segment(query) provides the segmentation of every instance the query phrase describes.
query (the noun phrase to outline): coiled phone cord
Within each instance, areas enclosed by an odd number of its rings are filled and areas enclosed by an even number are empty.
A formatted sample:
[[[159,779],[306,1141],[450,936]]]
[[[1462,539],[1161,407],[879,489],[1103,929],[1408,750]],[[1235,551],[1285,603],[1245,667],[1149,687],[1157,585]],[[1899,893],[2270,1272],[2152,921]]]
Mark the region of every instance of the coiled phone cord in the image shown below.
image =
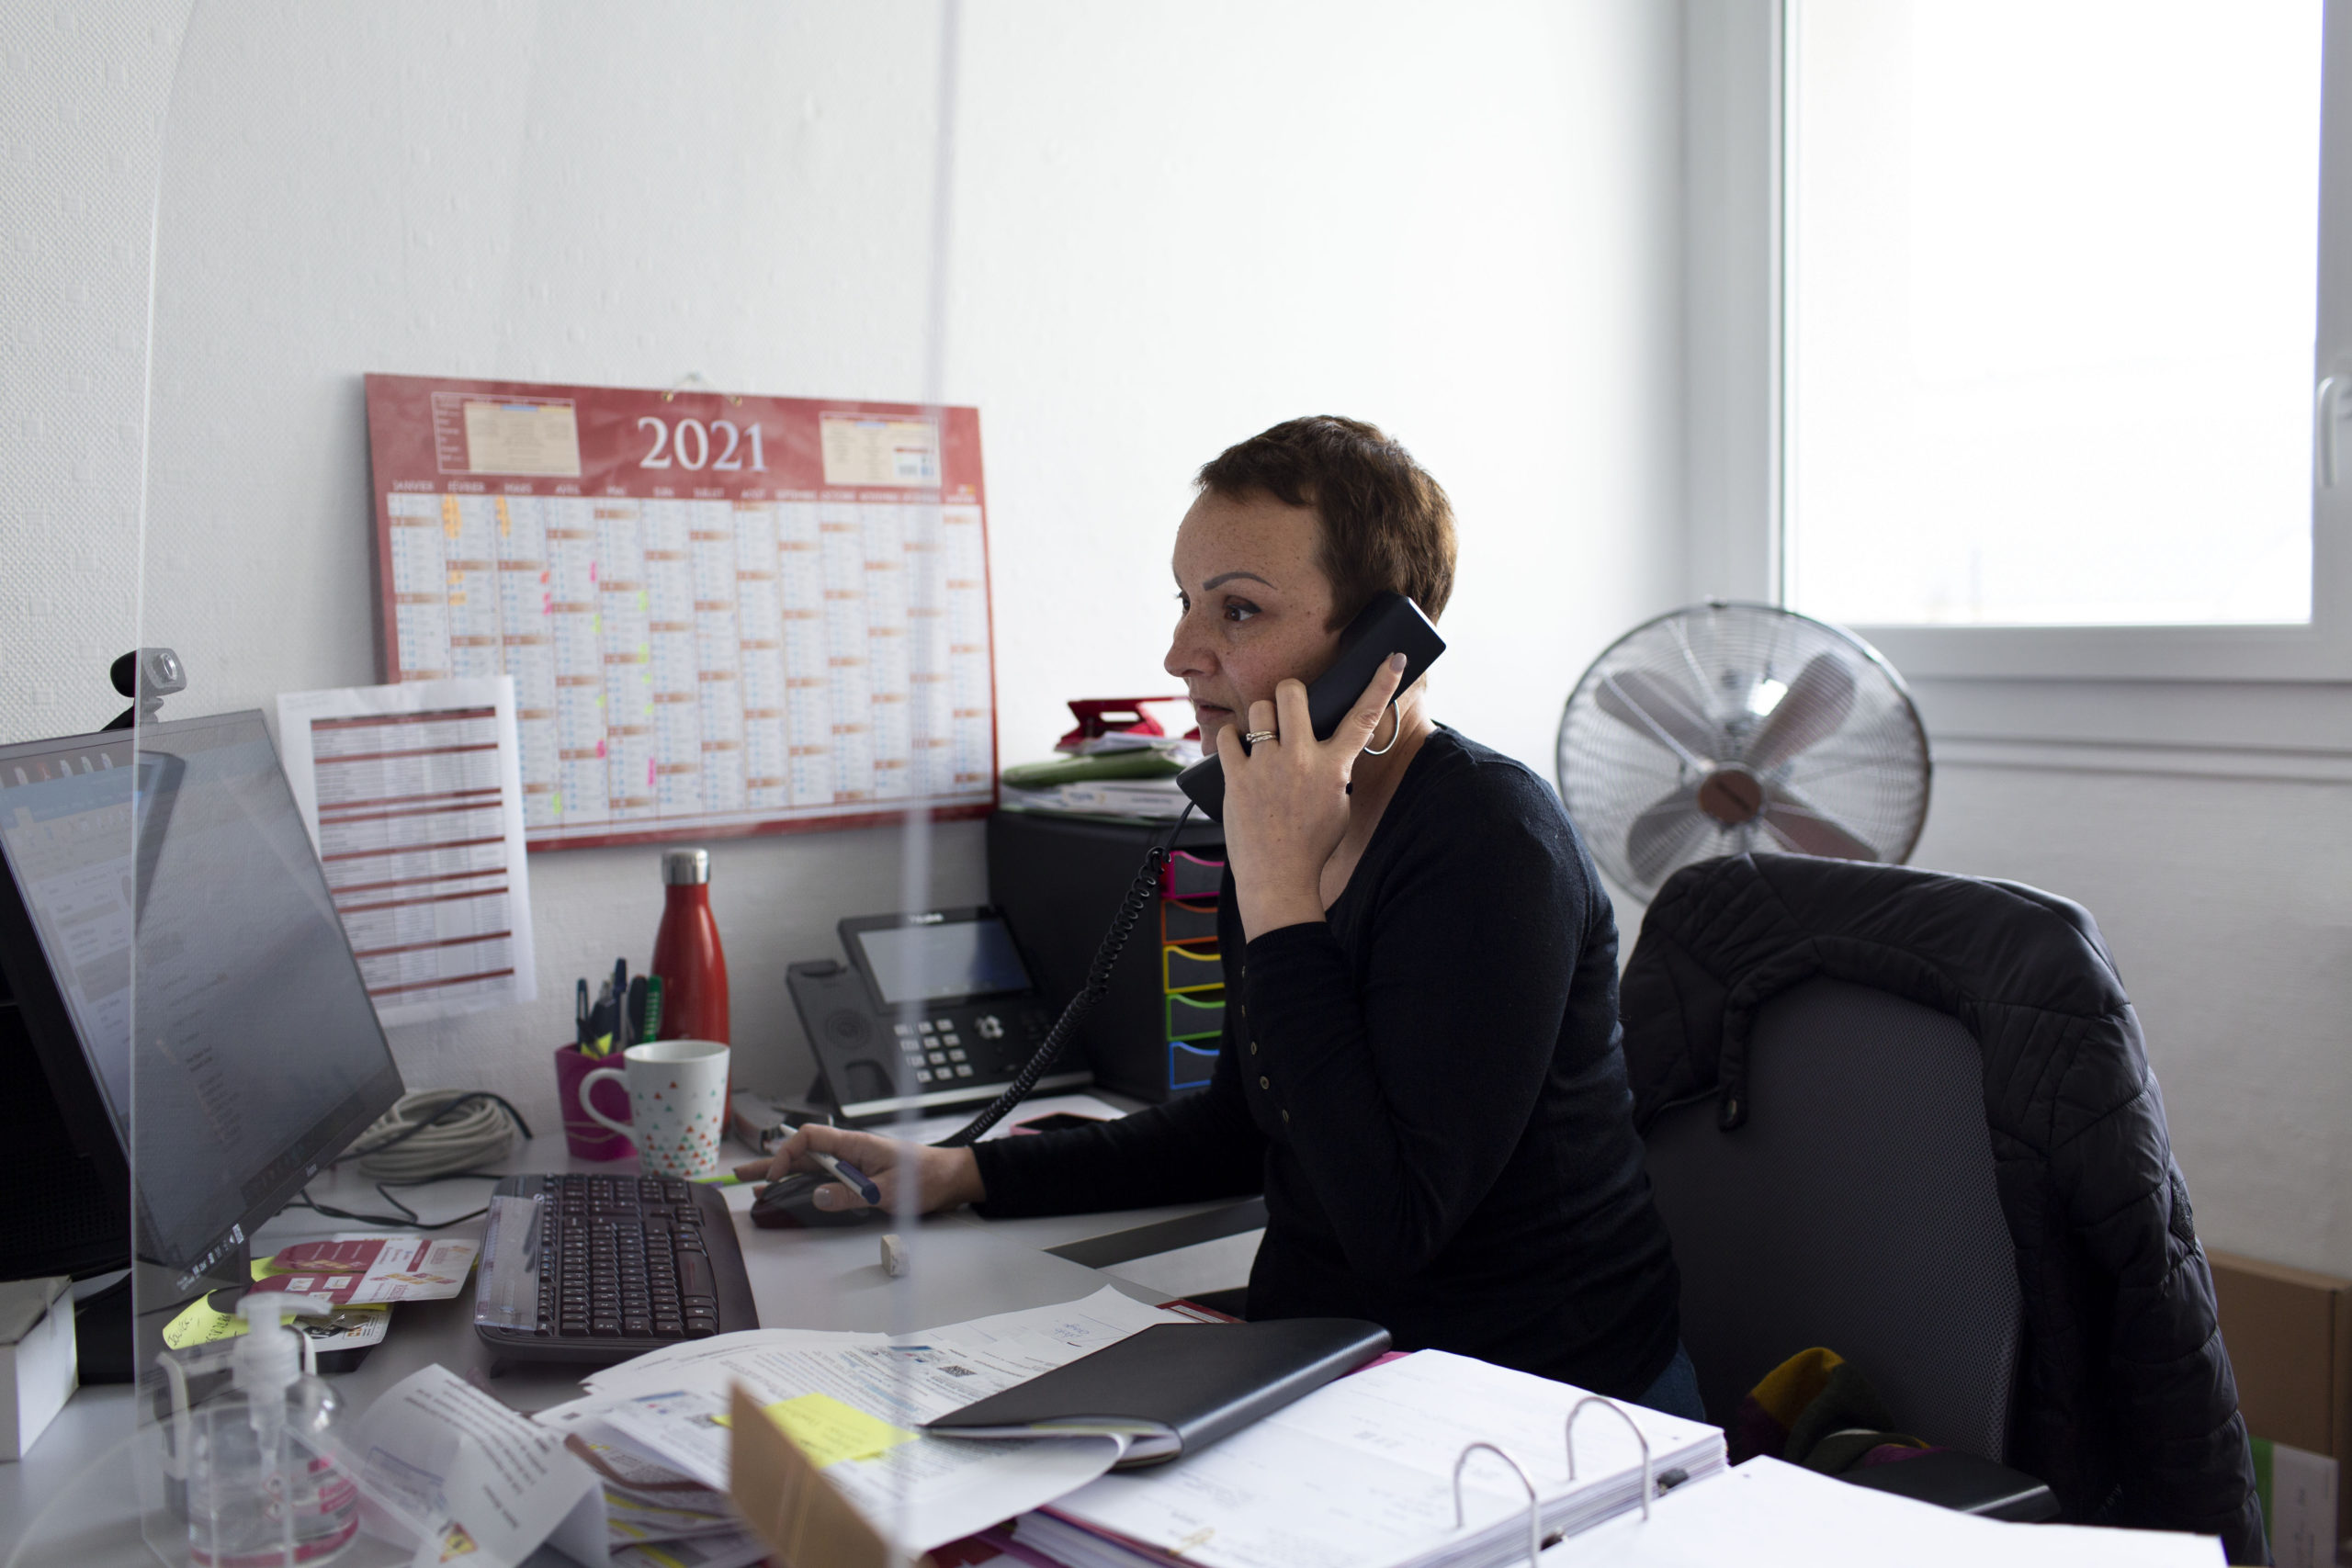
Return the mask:
[[[1159,884],[1160,871],[1196,807],[1190,803],[1166,835],[1149,849],[1097,950],[1082,988],[1069,1002],[1035,1053],[1011,1084],[967,1124],[932,1146],[964,1147],[975,1143],[1024,1100],[1060,1055],[1076,1026],[1108,992],[1113,969]]]

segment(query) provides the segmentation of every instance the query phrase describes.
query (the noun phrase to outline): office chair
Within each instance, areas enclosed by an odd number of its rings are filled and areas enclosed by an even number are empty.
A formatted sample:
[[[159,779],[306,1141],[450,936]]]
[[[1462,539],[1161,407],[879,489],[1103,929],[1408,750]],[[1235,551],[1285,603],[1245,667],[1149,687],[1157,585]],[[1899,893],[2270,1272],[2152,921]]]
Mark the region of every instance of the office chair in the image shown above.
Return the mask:
[[[1681,1326],[1711,1420],[1727,1423],[1747,1392],[1783,1359],[1813,1345],[1827,1346],[1865,1371],[1904,1432],[1996,1461],[2004,1461],[2026,1322],[2012,1247],[1996,1190],[1976,1042],[1954,1018],[1863,985],[1815,977],[1762,1004],[1751,1035],[1749,1092],[1757,1111],[1735,1134],[1723,1132],[1713,1098],[1664,1111],[1645,1128],[1648,1174],[1681,1271]],[[2036,1482],[1983,1500],[2007,1517],[2054,1515],[2056,1500]]]
[[[2202,1257],[2135,1015],[2095,922],[2067,899],[2014,884],[1804,856],[1739,855],[1684,867],[1654,897],[1620,990],[1625,1056],[1650,1179],[1682,1276],[1681,1328],[1711,1419],[1725,1422],[1768,1371],[1806,1348],[1825,1345],[1859,1367],[1891,1410],[1895,1427],[1978,1461],[1940,1465],[1966,1483],[1944,1501],[2011,1518],[2058,1511],[2070,1520],[2220,1532],[2234,1562],[2267,1561],[2247,1444]],[[1928,1495],[1922,1458],[1856,1472],[1864,1483]],[[2003,1463],[2049,1485],[2036,1497]]]

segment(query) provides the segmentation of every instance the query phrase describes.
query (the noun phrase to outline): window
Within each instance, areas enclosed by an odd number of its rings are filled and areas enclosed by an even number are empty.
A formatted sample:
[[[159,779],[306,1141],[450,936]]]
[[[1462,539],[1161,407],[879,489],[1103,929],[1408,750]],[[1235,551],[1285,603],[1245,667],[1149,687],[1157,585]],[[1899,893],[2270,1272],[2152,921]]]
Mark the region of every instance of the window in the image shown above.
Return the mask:
[[[1893,625],[2307,624],[2311,612],[2312,378],[2321,118],[2320,0],[2256,0],[2223,7],[2120,0],[1797,0],[1787,30],[1785,592],[1792,607],[1836,621]]]
[[[2144,0],[1689,0],[1685,92],[1690,527],[1696,591],[1769,598],[1860,630],[1915,678],[2346,680],[2352,670],[2352,445],[2336,484],[2323,482],[2352,405],[2352,0],[2256,0],[2223,7]]]

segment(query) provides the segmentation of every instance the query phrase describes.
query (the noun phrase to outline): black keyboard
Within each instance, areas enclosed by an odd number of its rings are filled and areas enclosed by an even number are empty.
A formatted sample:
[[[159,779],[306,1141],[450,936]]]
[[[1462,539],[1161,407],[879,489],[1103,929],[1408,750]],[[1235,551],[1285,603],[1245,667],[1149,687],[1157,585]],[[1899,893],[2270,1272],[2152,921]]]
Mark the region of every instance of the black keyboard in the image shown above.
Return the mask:
[[[475,1328],[483,1340],[510,1358],[612,1362],[671,1344],[759,1325],[731,1216],[718,1188],[675,1179],[572,1173],[510,1176],[494,1190],[477,1289]]]

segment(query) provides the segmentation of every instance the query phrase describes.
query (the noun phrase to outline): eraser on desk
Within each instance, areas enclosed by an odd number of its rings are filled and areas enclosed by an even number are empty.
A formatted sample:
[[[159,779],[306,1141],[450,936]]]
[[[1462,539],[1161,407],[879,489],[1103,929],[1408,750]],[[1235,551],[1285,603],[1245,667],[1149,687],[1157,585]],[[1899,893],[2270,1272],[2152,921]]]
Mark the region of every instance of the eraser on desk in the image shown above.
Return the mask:
[[[880,1238],[881,1262],[887,1275],[893,1278],[904,1277],[909,1272],[910,1256],[900,1237],[895,1234],[885,1234]]]

